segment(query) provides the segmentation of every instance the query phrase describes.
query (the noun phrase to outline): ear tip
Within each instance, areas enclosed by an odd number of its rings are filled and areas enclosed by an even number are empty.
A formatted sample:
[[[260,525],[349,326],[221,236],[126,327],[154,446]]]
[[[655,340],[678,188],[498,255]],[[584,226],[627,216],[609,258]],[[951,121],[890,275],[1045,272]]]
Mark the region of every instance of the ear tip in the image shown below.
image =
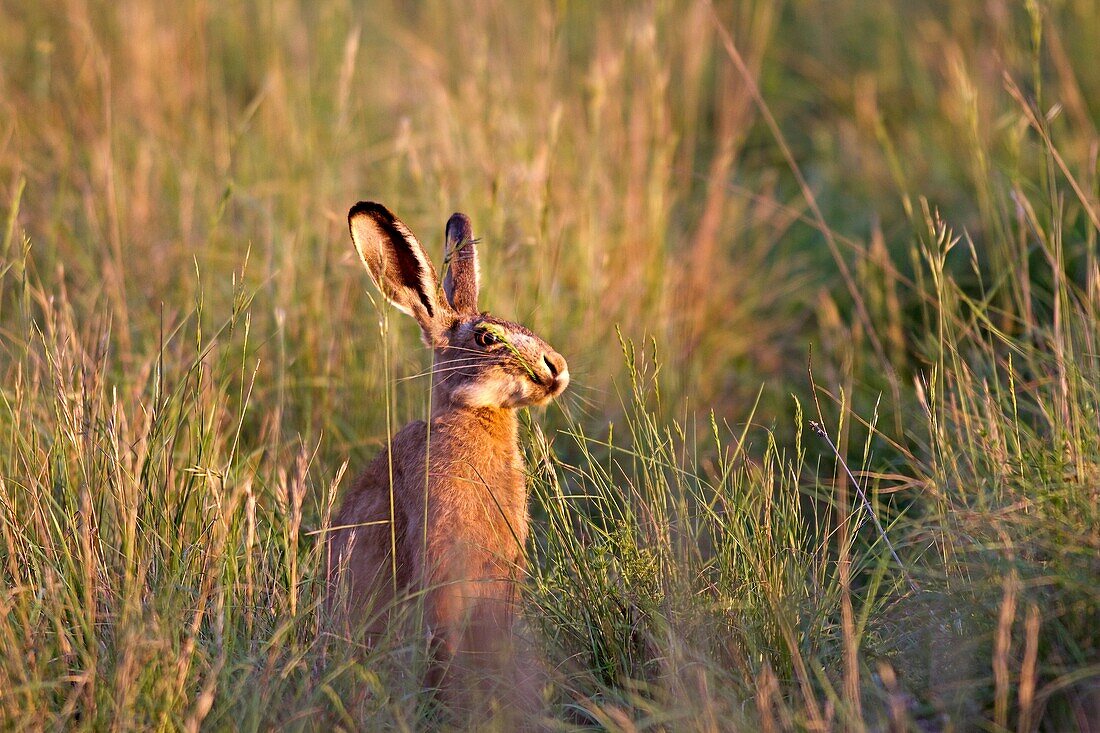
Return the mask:
[[[367,215],[373,218],[381,217],[390,221],[394,218],[392,213],[386,207],[379,203],[371,201],[359,201],[350,208],[348,215],[349,222],[361,215]]]
[[[462,241],[472,239],[472,226],[469,217],[460,212],[454,212],[448,220],[446,226],[446,234],[448,239],[455,241]]]

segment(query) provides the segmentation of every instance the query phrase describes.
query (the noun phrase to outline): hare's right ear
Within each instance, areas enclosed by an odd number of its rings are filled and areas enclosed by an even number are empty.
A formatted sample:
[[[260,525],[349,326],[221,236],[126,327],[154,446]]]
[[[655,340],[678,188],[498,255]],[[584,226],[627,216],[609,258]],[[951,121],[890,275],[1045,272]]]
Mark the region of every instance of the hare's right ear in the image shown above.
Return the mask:
[[[444,292],[452,307],[457,313],[472,316],[478,314],[479,266],[476,245],[469,218],[464,214],[456,212],[448,220],[445,230],[445,257],[443,287]]]
[[[349,211],[349,227],[354,245],[363,263],[382,294],[399,310],[414,317],[420,326],[426,342],[433,345],[439,340],[445,321],[443,311],[450,308],[438,298],[438,279],[430,261],[419,242],[404,223],[382,205],[372,202],[359,202]]]

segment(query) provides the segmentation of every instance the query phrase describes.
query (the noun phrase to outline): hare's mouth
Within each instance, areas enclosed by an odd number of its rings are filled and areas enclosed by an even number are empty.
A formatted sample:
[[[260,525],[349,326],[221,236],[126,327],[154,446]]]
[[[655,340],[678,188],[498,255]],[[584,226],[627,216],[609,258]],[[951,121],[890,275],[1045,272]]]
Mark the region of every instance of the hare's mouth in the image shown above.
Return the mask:
[[[564,392],[569,385],[570,377],[567,369],[554,377],[551,383],[547,385],[547,389],[551,397],[555,398]]]
[[[540,378],[533,376],[531,380],[544,390],[544,396],[536,403],[543,406],[564,392],[568,385],[570,380],[568,371],[566,370],[552,376]]]

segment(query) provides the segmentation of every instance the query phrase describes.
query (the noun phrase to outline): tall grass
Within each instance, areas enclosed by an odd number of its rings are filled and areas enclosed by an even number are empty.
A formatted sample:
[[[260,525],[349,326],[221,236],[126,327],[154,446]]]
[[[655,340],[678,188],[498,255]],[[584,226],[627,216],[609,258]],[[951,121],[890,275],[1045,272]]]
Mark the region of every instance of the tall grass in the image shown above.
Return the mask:
[[[519,632],[539,667],[546,728],[630,730],[1094,730],[1100,719],[1100,201],[1097,123],[1100,71],[1091,61],[1100,15],[1095,3],[541,3],[172,3],[47,1],[0,6],[0,567],[0,719],[5,728],[411,729],[448,722],[420,689],[420,640],[395,637],[367,651],[320,633],[321,543],[340,490],[386,439],[387,424],[423,416],[428,390],[412,324],[385,326],[349,244],[343,213],[358,198],[384,200],[430,244],[451,210],[466,210],[482,238],[487,306],[529,324],[567,355],[576,383],[560,405],[524,419],[534,527]]]

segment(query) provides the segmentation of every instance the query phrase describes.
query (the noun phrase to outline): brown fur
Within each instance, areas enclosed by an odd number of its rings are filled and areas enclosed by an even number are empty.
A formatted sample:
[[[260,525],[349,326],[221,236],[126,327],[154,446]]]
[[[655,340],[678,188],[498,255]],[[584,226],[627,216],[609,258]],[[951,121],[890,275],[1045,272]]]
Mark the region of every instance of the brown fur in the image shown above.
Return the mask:
[[[456,214],[447,225],[447,256],[456,270],[445,278],[446,301],[439,297],[438,279],[419,243],[398,219],[378,204],[360,203],[348,214],[354,241],[368,271],[392,304],[415,317],[434,353],[432,409],[429,423],[418,421],[405,426],[351,487],[335,519],[328,546],[329,607],[350,626],[374,635],[390,625],[395,601],[423,592],[425,621],[438,655],[437,681],[445,664],[454,664],[459,670],[492,667],[507,639],[513,616],[516,582],[523,570],[528,523],[525,473],[519,448],[516,408],[550,401],[569,384],[566,361],[527,328],[477,312],[478,266],[468,219]],[[450,258],[458,245],[460,257]]]

